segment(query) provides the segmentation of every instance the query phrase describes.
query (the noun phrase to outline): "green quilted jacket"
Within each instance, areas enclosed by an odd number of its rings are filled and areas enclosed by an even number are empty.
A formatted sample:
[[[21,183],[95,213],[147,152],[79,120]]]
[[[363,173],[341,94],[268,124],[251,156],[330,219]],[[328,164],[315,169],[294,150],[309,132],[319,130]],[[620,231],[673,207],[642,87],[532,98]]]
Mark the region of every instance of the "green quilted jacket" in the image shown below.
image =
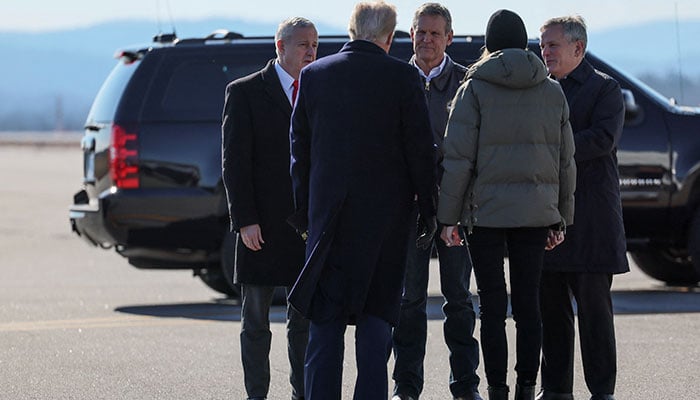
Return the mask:
[[[445,171],[441,182],[437,216],[440,222],[447,225],[463,224],[470,230],[474,226],[499,228],[565,226],[573,223],[574,197],[576,170],[574,159],[574,144],[566,99],[558,83],[547,77],[546,68],[538,57],[530,51],[517,49],[507,49],[493,53],[469,68],[466,80],[459,89],[453,101],[443,145],[443,166]]]

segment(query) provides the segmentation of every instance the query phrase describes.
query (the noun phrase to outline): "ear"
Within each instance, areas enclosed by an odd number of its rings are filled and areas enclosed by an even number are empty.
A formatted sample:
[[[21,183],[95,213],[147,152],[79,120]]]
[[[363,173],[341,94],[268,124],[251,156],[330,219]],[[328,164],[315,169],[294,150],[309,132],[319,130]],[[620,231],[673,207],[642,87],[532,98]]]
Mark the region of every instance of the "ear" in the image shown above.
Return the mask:
[[[452,45],[451,44],[453,40],[453,36],[454,36],[453,30],[452,30],[447,33],[447,37],[446,46]]]
[[[380,40],[382,39],[377,39],[374,43],[378,45],[380,47],[387,53],[389,53],[390,47],[391,47],[394,35],[394,31],[392,33],[388,35],[386,39],[382,42]]]
[[[580,57],[583,58],[585,51],[584,46],[582,41],[579,40],[575,42],[575,49],[574,54],[576,57]]]
[[[390,47],[393,41],[394,36],[394,32],[393,32],[387,36],[387,40],[386,43],[387,47]]]
[[[284,44],[282,40],[283,39],[278,39],[275,43],[275,44],[278,54],[284,54]]]

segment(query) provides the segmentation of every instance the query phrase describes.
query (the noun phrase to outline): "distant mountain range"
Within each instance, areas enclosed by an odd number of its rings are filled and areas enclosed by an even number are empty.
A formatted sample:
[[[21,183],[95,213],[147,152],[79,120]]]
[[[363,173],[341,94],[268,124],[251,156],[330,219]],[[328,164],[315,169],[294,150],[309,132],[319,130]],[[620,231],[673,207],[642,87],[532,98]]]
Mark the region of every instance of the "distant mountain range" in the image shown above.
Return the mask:
[[[152,37],[160,31],[153,21],[126,20],[107,23],[85,28],[44,33],[24,33],[0,32],[0,52],[3,56],[0,71],[0,130],[24,130],[81,129],[93,98],[105,78],[115,63],[113,55],[118,48],[151,41]],[[677,28],[674,22],[657,22],[594,33],[589,37],[589,49],[607,61],[650,83],[667,96],[678,97],[678,72],[683,72],[687,104],[700,104],[700,48],[694,40],[700,36],[700,21],[682,22]],[[225,19],[210,19],[201,21],[177,23],[177,37],[201,37],[223,27],[249,36],[271,36],[276,28],[276,23],[265,23]],[[342,28],[317,24],[320,33],[344,33]],[[169,26],[161,29],[165,34],[173,31]]]

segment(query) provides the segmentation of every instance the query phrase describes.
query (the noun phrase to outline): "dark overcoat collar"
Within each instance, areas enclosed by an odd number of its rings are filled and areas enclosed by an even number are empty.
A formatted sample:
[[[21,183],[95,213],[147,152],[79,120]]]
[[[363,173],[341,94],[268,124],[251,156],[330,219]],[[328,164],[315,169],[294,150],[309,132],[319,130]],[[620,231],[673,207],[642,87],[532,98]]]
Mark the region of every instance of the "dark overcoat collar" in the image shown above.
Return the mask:
[[[291,117],[292,107],[283,89],[275,67],[275,59],[271,59],[262,70],[261,73],[264,88],[266,95],[270,97],[272,103],[278,106],[286,113],[288,117]]]
[[[346,43],[340,51],[341,52],[348,52],[355,51],[382,54],[386,55],[386,52],[380,47],[374,43],[366,40],[361,40],[357,39]]]
[[[579,84],[582,84],[589,78],[590,74],[594,72],[593,67],[584,59],[567,77],[566,79],[572,79]]]
[[[574,70],[569,73],[565,79],[559,81],[566,96],[570,109],[573,108],[580,96],[578,96],[581,88],[595,71],[588,61],[584,59]]]

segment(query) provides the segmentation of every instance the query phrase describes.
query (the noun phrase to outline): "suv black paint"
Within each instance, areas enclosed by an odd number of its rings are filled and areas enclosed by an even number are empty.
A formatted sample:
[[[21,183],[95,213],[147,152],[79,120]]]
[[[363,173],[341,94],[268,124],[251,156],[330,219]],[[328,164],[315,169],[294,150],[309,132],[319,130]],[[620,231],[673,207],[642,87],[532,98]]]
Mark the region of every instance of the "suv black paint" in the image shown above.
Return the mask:
[[[230,282],[234,253],[232,233],[228,233],[228,217],[221,177],[221,117],[226,83],[259,69],[275,55],[273,37],[246,37],[232,32],[219,31],[205,38],[178,39],[173,35],[159,35],[150,45],[119,51],[117,64],[102,86],[88,115],[82,144],[84,163],[83,189],[76,193],[69,213],[73,230],[90,243],[105,248],[113,248],[137,268],[191,269],[210,287],[220,292],[235,296],[239,290]],[[700,279],[700,180],[700,119],[698,110],[678,107],[645,86],[589,54],[588,58],[594,66],[618,80],[623,88],[627,104],[627,119],[618,154],[625,221],[630,252],[641,269],[654,278],[673,283],[694,283]],[[447,52],[457,61],[467,66],[477,59],[483,44],[483,36],[456,36]],[[391,50],[392,55],[406,60],[413,54],[408,34],[398,32]],[[337,52],[348,39],[343,36],[321,36],[318,57]],[[531,50],[538,52],[538,43],[531,41]]]

